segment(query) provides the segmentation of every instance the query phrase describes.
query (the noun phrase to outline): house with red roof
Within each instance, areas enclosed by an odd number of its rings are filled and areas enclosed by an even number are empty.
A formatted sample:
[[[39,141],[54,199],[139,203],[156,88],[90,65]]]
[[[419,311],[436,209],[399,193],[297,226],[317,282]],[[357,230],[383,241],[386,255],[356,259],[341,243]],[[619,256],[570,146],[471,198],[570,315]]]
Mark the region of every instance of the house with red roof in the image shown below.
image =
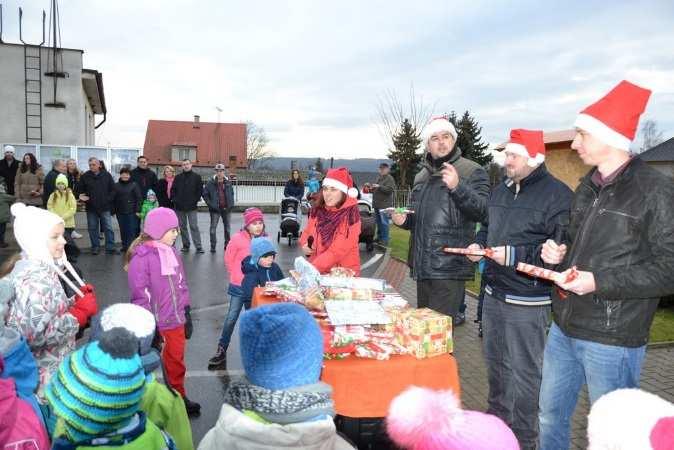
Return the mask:
[[[246,123],[220,123],[202,122],[196,114],[193,121],[181,121],[149,120],[142,154],[148,158],[148,163],[153,166],[178,165],[183,159],[190,159],[196,167],[212,167],[219,163],[225,164],[229,169],[243,168],[247,167],[246,148]]]

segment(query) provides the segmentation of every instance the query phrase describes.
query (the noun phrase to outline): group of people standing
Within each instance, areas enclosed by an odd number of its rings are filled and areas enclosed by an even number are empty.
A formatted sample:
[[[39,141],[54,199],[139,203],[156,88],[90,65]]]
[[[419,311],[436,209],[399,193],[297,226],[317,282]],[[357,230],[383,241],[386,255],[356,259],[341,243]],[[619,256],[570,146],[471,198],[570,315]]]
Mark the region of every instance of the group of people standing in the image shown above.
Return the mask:
[[[582,385],[587,384],[591,404],[612,390],[638,387],[650,328],[659,298],[674,292],[674,219],[671,206],[674,183],[628,151],[651,92],[624,80],[605,96],[582,111],[575,120],[576,134],[571,146],[591,169],[574,192],[548,172],[545,165],[545,147],[542,130],[513,129],[504,150],[506,178],[491,190],[485,169],[461,157],[455,127],[444,117],[432,119],[422,135],[427,151],[423,165],[413,184],[411,214],[392,214],[394,224],[411,231],[409,264],[417,285],[418,303],[453,316],[460,313],[465,280],[473,278],[475,262],[486,259],[484,274],[483,343],[489,383],[488,412],[501,418],[514,432],[522,449],[569,449],[571,417]],[[553,282],[517,271],[518,262],[561,272]],[[445,253],[447,247],[469,248],[471,255]],[[476,223],[482,224],[476,236]]]
[[[100,160],[94,157],[88,159],[89,170],[81,174],[74,159],[53,161],[52,170],[45,175],[43,170],[32,153],[26,153],[20,163],[14,158],[15,148],[9,145],[5,149],[5,157],[0,162],[0,175],[4,180],[7,196],[0,197],[0,247],[5,247],[4,231],[10,215],[1,213],[14,201],[30,205],[48,208],[62,217],[66,223],[66,237],[69,251],[77,248],[73,239],[80,237],[75,231],[75,213],[79,204],[85,205],[92,254],[100,253],[102,232],[105,239],[105,251],[109,254],[116,254],[115,237],[112,225],[112,215],[116,216],[120,228],[121,251],[125,252],[133,240],[139,235],[141,223],[150,210],[160,206],[174,209],[178,215],[182,234],[182,249],[185,253],[190,247],[190,237],[198,253],[204,253],[196,215],[197,203],[203,198],[208,206],[211,218],[210,235],[211,252],[215,252],[217,244],[216,232],[219,221],[223,222],[225,247],[230,237],[229,213],[234,204],[233,188],[225,174],[225,167],[222,163],[215,166],[215,174],[204,185],[200,175],[193,171],[191,161],[182,161],[182,171],[178,176],[173,166],[164,167],[162,180],[148,166],[148,159],[142,155],[137,158],[137,168],[122,167],[117,183]]]

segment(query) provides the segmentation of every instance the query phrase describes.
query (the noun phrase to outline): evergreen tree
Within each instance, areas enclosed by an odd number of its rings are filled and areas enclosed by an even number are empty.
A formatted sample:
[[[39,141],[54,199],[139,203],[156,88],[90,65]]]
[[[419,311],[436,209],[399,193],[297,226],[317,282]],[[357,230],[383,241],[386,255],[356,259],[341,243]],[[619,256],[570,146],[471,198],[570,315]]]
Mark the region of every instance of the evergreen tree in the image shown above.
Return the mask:
[[[321,158],[319,156],[316,160],[315,165],[315,170],[318,172],[323,173],[323,163]]]
[[[488,144],[482,142],[482,137],[480,136],[482,129],[478,124],[477,120],[470,115],[469,111],[465,111],[462,117],[458,119],[456,113],[453,111],[449,114],[448,119],[455,127],[458,133],[457,144],[461,150],[463,157],[474,161],[485,168],[492,160],[492,156],[487,152]]]
[[[399,130],[393,137],[394,149],[388,154],[388,158],[393,161],[392,174],[396,180],[397,184],[402,190],[411,187],[414,178],[416,165],[420,162],[421,156],[416,153],[421,143],[420,134],[408,119],[404,119]]]

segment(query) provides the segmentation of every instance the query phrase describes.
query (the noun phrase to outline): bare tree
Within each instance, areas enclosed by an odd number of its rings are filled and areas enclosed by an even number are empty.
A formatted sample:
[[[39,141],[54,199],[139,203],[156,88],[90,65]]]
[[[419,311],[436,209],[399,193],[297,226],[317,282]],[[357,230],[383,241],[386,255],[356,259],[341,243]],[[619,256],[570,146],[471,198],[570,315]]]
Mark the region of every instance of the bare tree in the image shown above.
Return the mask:
[[[642,139],[642,143],[638,150],[639,154],[640,153],[650,149],[664,141],[663,134],[658,128],[656,121],[650,119],[643,122],[640,132]]]
[[[385,91],[378,97],[375,105],[376,109],[376,121],[378,129],[387,146],[394,147],[394,137],[400,134],[405,120],[416,130],[419,135],[432,115],[433,106],[425,105],[422,97],[417,97],[413,85],[410,85],[409,98],[406,105],[402,102],[394,90],[390,89]]]
[[[257,126],[254,122],[250,121],[246,123],[247,143],[247,163],[249,169],[254,169],[268,159],[274,156],[274,152],[267,148],[269,140],[265,132],[264,128]]]

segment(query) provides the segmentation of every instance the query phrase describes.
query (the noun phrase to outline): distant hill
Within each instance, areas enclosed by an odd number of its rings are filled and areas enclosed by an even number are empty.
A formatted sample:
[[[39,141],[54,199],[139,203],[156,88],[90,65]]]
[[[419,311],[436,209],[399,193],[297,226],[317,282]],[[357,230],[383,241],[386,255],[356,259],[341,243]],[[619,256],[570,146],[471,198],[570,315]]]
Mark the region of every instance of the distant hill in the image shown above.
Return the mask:
[[[316,158],[288,157],[276,157],[265,160],[262,164],[260,168],[265,167],[272,170],[290,170],[294,161],[295,166],[301,170],[305,170],[316,164]],[[380,163],[385,162],[391,164],[391,160],[385,159],[359,158],[357,159],[334,159],[333,166],[336,167],[344,166],[353,172],[367,172],[376,173]],[[330,159],[322,158],[324,171],[330,167]]]

